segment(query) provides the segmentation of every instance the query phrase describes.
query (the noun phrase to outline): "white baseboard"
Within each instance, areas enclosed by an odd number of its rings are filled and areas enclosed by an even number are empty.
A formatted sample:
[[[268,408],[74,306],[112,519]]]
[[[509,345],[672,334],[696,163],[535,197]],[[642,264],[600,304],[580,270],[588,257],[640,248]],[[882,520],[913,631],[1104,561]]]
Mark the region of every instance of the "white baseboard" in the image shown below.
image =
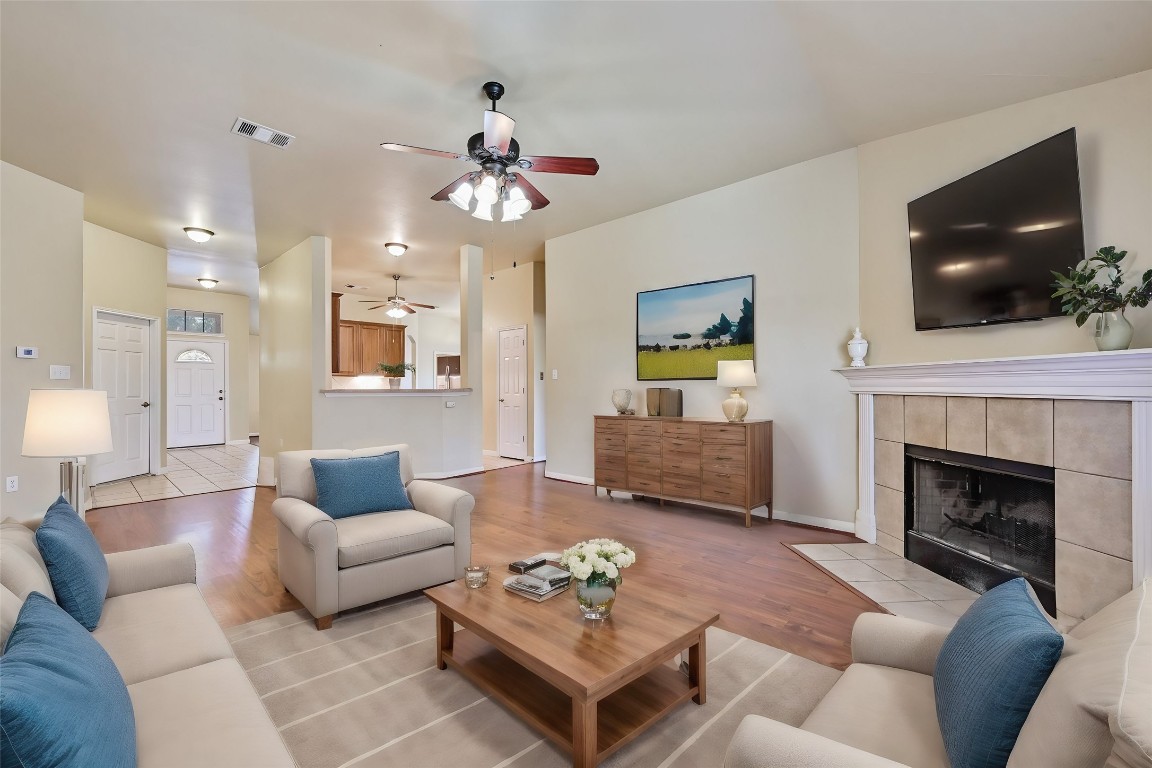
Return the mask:
[[[538,456],[529,456],[525,461],[532,463],[537,463],[541,462],[546,461],[546,456],[542,455]]]
[[[225,443],[228,445],[250,445],[250,439],[239,439],[237,440],[230,440]]]
[[[545,473],[545,477],[547,478],[587,485],[593,485],[594,481],[593,478],[550,472],[546,470]]]
[[[499,451],[489,450],[486,449],[482,451],[482,455],[492,457],[500,457]]]
[[[254,437],[259,437],[260,433],[258,432],[250,432],[249,434],[249,438]]]
[[[773,510],[773,517],[780,520],[802,524],[825,529],[855,534],[855,521],[844,521],[799,514],[795,514],[780,510]],[[754,510],[752,514],[758,517],[767,517],[766,512]]]
[[[485,467],[480,466],[478,467],[468,468],[447,472],[425,473],[415,473],[414,477],[417,479],[432,480],[440,480],[455,477],[483,472]]]

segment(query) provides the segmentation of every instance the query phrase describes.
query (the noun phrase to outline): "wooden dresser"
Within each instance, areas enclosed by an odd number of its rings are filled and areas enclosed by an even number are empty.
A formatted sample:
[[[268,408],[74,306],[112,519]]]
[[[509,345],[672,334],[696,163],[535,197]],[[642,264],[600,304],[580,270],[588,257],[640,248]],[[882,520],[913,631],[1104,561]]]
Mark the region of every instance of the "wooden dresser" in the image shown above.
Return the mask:
[[[751,509],[763,505],[767,506],[770,520],[772,509],[772,421],[754,420],[736,423],[695,418],[616,416],[595,416],[595,485],[610,492],[617,491],[744,512],[746,526],[751,527]]]

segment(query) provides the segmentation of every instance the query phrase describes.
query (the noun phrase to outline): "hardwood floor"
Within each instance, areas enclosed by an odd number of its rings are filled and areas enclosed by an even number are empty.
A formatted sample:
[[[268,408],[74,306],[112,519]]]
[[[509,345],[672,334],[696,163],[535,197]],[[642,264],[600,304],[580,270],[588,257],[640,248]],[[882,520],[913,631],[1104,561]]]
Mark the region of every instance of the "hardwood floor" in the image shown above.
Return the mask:
[[[850,662],[849,633],[858,614],[878,608],[782,545],[789,543],[843,543],[857,541],[851,535],[756,519],[749,530],[737,513],[595,497],[590,487],[543,478],[543,463],[509,468],[443,481],[472,493],[478,501],[472,518],[473,561],[492,565],[495,577],[507,562],[543,551],[557,551],[583,539],[600,536],[619,539],[637,550],[637,564],[625,572],[617,610],[626,610],[628,583],[643,583],[717,607],[722,628],[841,669]],[[254,488],[98,509],[88,512],[88,520],[104,550],[110,552],[176,541],[189,541],[197,552],[199,585],[219,623],[229,626],[301,607],[279,584],[276,569],[276,526],[270,510],[274,489]]]

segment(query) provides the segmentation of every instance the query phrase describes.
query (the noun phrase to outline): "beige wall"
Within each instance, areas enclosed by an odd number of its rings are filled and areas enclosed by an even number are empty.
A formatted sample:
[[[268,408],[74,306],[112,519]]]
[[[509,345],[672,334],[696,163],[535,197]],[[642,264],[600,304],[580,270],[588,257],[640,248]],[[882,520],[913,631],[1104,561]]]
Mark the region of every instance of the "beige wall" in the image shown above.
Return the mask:
[[[18,476],[19,490],[10,494],[0,491],[0,515],[24,519],[42,515],[59,493],[59,460],[51,458],[25,458],[20,456],[29,390],[33,388],[79,388],[83,386],[83,194],[6,163],[0,163],[0,364],[0,477]],[[71,365],[71,380],[49,380],[49,365]],[[13,352],[18,345],[39,347],[38,359],[17,359]]]
[[[526,405],[527,413],[527,457],[536,457],[538,447],[543,454],[543,443],[537,445],[537,407],[539,375],[544,361],[536,356],[543,343],[543,307],[536,304],[543,299],[536,287],[543,287],[544,263],[529,262],[520,266],[497,271],[494,280],[484,280],[483,285],[483,372],[484,392],[488,394],[483,399],[483,450],[494,452],[498,450],[499,344],[499,330],[521,326],[526,327],[526,365],[529,382]]]
[[[158,325],[155,334],[159,342],[158,359],[151,361],[151,373],[158,381],[153,387],[158,407],[149,413],[156,422],[151,425],[151,434],[159,443],[151,453],[158,456],[159,467],[166,465],[166,414],[167,380],[165,324],[166,312],[167,253],[164,249],[85,221],[83,225],[84,298],[84,319],[85,377],[86,386],[92,386],[92,361],[93,355],[92,326],[94,309],[111,310],[154,319]]]
[[[330,342],[325,319],[330,312],[327,275],[330,261],[330,240],[312,236],[260,269],[261,364],[260,369],[260,451],[262,460],[274,457],[281,451],[312,448],[313,396],[331,379],[328,374]]]
[[[775,509],[782,517],[851,529],[856,507],[856,409],[842,377],[831,370],[849,363],[845,346],[858,319],[858,279],[857,156],[850,149],[548,241],[547,245],[547,405],[547,475],[590,482],[593,472],[593,414],[612,414],[611,389],[630,386],[637,400],[646,386],[672,386],[684,390],[684,415],[723,419],[720,406],[726,394],[711,381],[637,382],[635,368],[636,292],[754,273],[757,386],[744,392],[750,404],[750,418],[774,419]]]
[[[1152,267],[1152,75],[1150,71],[1021,103],[859,146],[861,323],[865,335],[871,342],[868,364],[984,358],[1095,351],[1091,322],[1078,330],[1070,317],[988,327],[918,332],[914,330],[906,202],[1070,127],[1077,128],[1086,250],[1090,253],[1107,244],[1130,251],[1125,273],[1135,276]],[[1136,309],[1125,313],[1135,328],[1132,348],[1152,346],[1152,309]]]
[[[249,436],[259,434],[260,356],[260,336],[252,333],[249,337],[248,352],[248,390],[249,394],[248,409],[248,423],[247,428]]]
[[[250,300],[247,296],[206,290],[187,289],[168,287],[167,292],[167,308],[182,309],[222,313],[224,338],[228,341],[228,358],[226,367],[228,408],[228,441],[247,441],[250,430],[249,410],[250,406],[249,357],[250,325]]]

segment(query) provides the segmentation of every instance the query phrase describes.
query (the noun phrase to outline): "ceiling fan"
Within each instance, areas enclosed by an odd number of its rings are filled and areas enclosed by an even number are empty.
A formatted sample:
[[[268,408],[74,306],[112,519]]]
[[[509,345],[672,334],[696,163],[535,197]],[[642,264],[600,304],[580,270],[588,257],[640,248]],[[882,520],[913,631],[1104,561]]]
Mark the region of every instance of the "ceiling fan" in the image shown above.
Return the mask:
[[[428,149],[395,143],[382,143],[381,147],[397,151],[423,154],[477,163],[481,169],[468,172],[433,195],[431,200],[448,201],[482,220],[493,221],[493,208],[497,202],[501,202],[501,221],[516,221],[530,210],[543,208],[551,202],[523,176],[523,170],[580,175],[595,175],[599,169],[599,163],[593,158],[542,156],[521,156],[518,142],[512,136],[516,120],[496,110],[496,103],[506,91],[499,82],[486,82],[482,88],[492,103],[492,108],[484,112],[484,130],[471,136],[467,144],[467,154]]]
[[[395,282],[395,294],[382,303],[375,299],[367,300],[360,300],[360,303],[375,303],[377,305],[366,309],[373,310],[388,307],[386,314],[392,318],[399,319],[409,314],[414,314],[417,307],[436,310],[437,306],[413,302],[408,302],[404,297],[399,295],[398,282],[400,275],[394,273],[393,278]]]

